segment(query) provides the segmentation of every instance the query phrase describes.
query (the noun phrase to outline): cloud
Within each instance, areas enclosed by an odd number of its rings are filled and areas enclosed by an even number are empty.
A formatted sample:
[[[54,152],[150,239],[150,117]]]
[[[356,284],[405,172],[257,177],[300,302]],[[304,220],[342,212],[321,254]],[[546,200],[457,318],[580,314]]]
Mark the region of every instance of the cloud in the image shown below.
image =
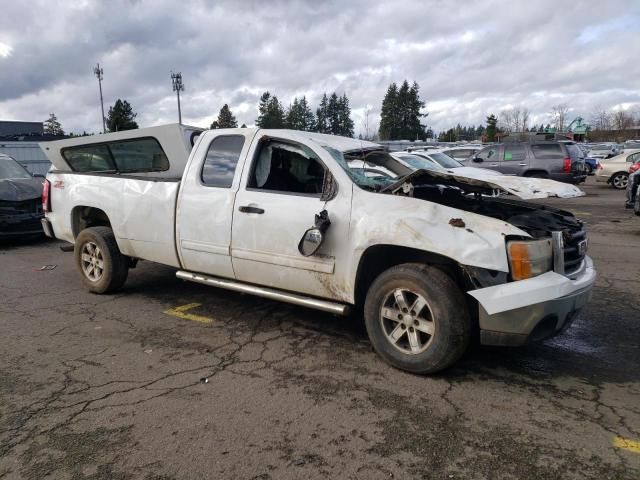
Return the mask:
[[[41,120],[54,111],[68,131],[99,131],[101,127],[97,80],[91,71],[98,61],[104,69],[104,93],[106,108],[118,98],[127,99],[138,113],[138,121],[143,127],[177,120],[175,95],[171,89],[170,71],[182,71],[185,87],[182,100],[184,122],[208,127],[223,104],[228,103],[240,123],[253,124],[261,92],[269,90],[287,106],[295,96],[305,95],[315,105],[324,91],[347,92],[358,131],[364,131],[365,109],[370,105],[369,130],[378,124],[381,101],[390,82],[418,81],[429,112],[426,122],[437,131],[455,124],[481,124],[487,115],[515,105],[530,108],[533,123],[547,123],[551,105],[567,102],[573,115],[588,117],[595,106],[640,105],[640,66],[631,55],[640,39],[640,4],[623,0],[605,2],[575,0],[569,10],[558,8],[557,2],[549,0],[512,7],[496,0],[481,0],[471,3],[414,0],[369,2],[364,0],[322,1],[267,0],[178,2],[163,0],[59,2],[54,8],[44,0],[34,0],[28,10],[13,2],[5,4],[0,21],[0,119]]]

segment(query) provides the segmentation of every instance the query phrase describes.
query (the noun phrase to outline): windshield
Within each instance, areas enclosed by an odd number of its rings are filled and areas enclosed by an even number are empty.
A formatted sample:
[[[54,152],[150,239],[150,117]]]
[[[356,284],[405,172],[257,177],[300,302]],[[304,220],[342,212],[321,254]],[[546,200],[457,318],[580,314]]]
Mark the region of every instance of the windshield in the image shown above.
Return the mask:
[[[429,157],[430,157],[440,165],[445,168],[457,168],[463,166],[462,164],[446,154],[438,152],[434,153],[429,153]]]
[[[597,145],[592,147],[592,150],[609,150],[613,147],[605,145],[604,145]]]
[[[31,174],[27,170],[14,160],[10,158],[0,158],[0,179],[25,179],[32,178]]]
[[[342,152],[331,147],[323,145],[324,149],[331,154],[356,185],[362,188],[370,190],[378,191],[385,187],[394,183],[400,178],[412,173],[412,169],[405,166],[386,152],[380,149],[358,150]]]

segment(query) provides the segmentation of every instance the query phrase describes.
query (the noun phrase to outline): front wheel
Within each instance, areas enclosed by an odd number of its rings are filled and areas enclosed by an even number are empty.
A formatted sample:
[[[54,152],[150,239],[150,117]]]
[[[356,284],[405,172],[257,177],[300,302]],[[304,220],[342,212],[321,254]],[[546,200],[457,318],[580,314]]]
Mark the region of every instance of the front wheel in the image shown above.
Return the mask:
[[[113,232],[109,227],[100,226],[84,229],[75,240],[74,254],[77,267],[81,274],[83,283],[90,292],[102,294],[118,290],[125,283],[128,273],[128,259],[119,250]]]
[[[388,363],[395,367],[412,373],[425,374],[432,373],[445,369],[459,359],[468,347],[471,335],[471,320],[464,294],[449,276],[435,267],[410,263],[396,266],[385,271],[374,281],[367,293],[364,310],[365,322],[369,338],[376,352]]]
[[[623,172],[618,172],[612,176],[610,182],[613,187],[620,190],[626,189],[628,182],[629,177],[627,173]]]

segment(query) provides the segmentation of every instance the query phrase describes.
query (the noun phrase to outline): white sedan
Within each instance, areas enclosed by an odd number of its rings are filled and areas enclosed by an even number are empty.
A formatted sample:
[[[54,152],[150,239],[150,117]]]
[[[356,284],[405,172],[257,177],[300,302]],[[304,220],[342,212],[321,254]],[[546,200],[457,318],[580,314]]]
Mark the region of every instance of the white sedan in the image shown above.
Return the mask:
[[[481,177],[490,176],[502,175],[501,173],[496,171],[485,168],[469,167],[465,166],[445,153],[438,151],[413,151],[411,154],[427,160],[440,166],[446,170],[459,175],[467,175],[476,176],[480,175]]]
[[[601,159],[596,175],[596,181],[606,183],[617,189],[621,190],[626,189],[629,175],[628,171],[632,164],[640,161],[640,150],[626,150],[624,153],[608,159]]]

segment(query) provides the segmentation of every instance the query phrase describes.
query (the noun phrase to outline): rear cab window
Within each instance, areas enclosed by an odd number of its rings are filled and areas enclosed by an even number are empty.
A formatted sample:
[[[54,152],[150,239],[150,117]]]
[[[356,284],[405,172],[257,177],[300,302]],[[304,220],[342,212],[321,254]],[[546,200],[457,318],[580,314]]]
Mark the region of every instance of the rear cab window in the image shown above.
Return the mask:
[[[150,172],[161,172],[169,169],[169,161],[160,144],[155,138],[148,137],[136,139],[116,141],[89,145],[68,147],[62,150],[62,155],[72,170],[76,172],[115,172],[119,173]]]

